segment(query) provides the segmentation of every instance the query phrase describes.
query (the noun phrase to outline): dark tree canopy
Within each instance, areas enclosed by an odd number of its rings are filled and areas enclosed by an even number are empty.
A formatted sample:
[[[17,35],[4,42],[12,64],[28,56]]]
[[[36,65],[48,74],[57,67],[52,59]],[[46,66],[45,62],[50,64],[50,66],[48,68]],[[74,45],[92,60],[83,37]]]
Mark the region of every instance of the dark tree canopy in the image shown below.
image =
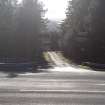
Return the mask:
[[[63,43],[65,54],[69,56],[69,57],[75,61],[80,62],[92,62],[105,63],[105,1],[103,0],[71,0],[73,1],[69,1],[69,5],[67,9],[67,16],[62,25]]]
[[[0,0],[0,57],[15,57],[20,58],[22,57],[30,60],[34,60],[41,56],[42,54],[40,38],[40,33],[44,28],[42,27],[45,27],[45,23],[43,17],[45,12],[41,3],[40,4],[38,0],[23,0],[21,4],[19,4],[18,5],[17,0]]]

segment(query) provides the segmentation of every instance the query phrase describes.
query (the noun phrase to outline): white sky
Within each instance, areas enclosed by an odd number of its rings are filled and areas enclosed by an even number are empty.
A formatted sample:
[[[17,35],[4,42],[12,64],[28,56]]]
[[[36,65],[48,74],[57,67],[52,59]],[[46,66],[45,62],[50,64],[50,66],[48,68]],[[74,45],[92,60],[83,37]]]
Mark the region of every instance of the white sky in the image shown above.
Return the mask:
[[[45,8],[49,9],[48,10],[46,14],[46,16],[48,19],[55,20],[61,20],[65,18],[66,17],[65,13],[67,6],[67,1],[69,0],[40,0],[43,1],[44,5],[45,3]]]
[[[46,14],[46,18],[50,19],[51,20],[55,20],[59,21],[65,18],[66,17],[65,13],[67,6],[67,1],[69,0],[38,0],[41,1],[44,3],[45,7],[45,9],[47,9],[48,10]],[[22,0],[18,0],[20,1]]]

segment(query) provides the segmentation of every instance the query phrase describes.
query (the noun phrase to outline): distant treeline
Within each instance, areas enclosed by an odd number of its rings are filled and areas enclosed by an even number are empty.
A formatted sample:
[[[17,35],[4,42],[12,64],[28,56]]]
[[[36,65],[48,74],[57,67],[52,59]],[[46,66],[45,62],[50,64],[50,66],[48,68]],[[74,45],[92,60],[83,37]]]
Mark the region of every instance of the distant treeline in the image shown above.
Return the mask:
[[[19,5],[18,0],[0,0],[0,58],[6,57],[17,58],[25,58],[30,60],[34,60],[41,56],[42,55],[41,42],[39,36],[41,35],[39,35],[43,28],[45,27],[45,23],[43,17],[45,12],[41,3],[40,4],[38,0],[22,0],[22,4],[21,2]]]
[[[65,55],[71,59],[76,62],[88,62],[101,63],[105,63],[105,0],[70,0],[69,3],[66,14],[67,16],[65,20],[63,22],[61,27],[62,29],[62,47],[65,54]]]

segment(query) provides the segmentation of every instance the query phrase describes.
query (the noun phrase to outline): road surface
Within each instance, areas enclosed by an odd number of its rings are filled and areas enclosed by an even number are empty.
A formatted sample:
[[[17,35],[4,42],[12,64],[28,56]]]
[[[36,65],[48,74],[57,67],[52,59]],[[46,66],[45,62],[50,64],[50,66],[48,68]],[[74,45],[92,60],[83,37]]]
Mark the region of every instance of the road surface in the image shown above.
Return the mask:
[[[54,63],[55,61],[55,67],[54,67],[44,71],[46,72],[34,73],[15,74],[7,73],[0,73],[0,105],[105,105],[105,73],[103,72],[97,72],[89,70],[84,70],[79,68],[75,68],[71,67],[68,63],[63,60],[57,55],[53,52],[49,52],[51,58]],[[11,75],[14,75],[14,78],[11,78]],[[56,58],[57,60],[57,61],[55,60]]]

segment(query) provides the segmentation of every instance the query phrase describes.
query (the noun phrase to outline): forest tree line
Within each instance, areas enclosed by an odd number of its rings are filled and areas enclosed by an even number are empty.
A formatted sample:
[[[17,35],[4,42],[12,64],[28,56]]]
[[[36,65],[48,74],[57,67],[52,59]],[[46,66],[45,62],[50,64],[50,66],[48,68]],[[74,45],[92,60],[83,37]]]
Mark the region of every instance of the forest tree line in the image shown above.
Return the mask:
[[[68,4],[68,6],[66,14],[66,18],[63,22],[61,26],[62,32],[62,48],[64,52],[64,54],[72,60],[78,63],[85,62],[103,63],[105,63],[105,0],[70,0]]]
[[[90,62],[101,63],[105,63],[105,9],[104,4],[105,6],[105,1],[103,0],[69,0],[66,15],[66,19],[62,22],[61,27],[61,31],[62,33],[60,37],[55,36],[57,35],[52,35],[51,39],[52,41],[51,46],[53,46],[53,50],[58,48],[57,44],[60,39],[60,46],[64,52],[64,54],[72,60],[76,62]],[[38,58],[42,57],[42,46],[40,34],[42,35],[41,31],[42,32],[46,26],[46,22],[43,17],[45,13],[43,9],[43,5],[37,0],[22,0],[22,3],[19,4],[17,0],[0,0],[0,58],[4,57],[17,58],[26,58],[32,61]]]
[[[42,56],[41,45],[40,38],[39,37],[40,33],[43,29],[45,26],[45,22],[43,18],[45,12],[43,9],[43,5],[37,0],[22,0],[22,1],[19,5],[18,0],[0,0],[0,58],[6,57],[15,58],[25,58],[32,61],[33,60],[37,59],[37,58]]]

